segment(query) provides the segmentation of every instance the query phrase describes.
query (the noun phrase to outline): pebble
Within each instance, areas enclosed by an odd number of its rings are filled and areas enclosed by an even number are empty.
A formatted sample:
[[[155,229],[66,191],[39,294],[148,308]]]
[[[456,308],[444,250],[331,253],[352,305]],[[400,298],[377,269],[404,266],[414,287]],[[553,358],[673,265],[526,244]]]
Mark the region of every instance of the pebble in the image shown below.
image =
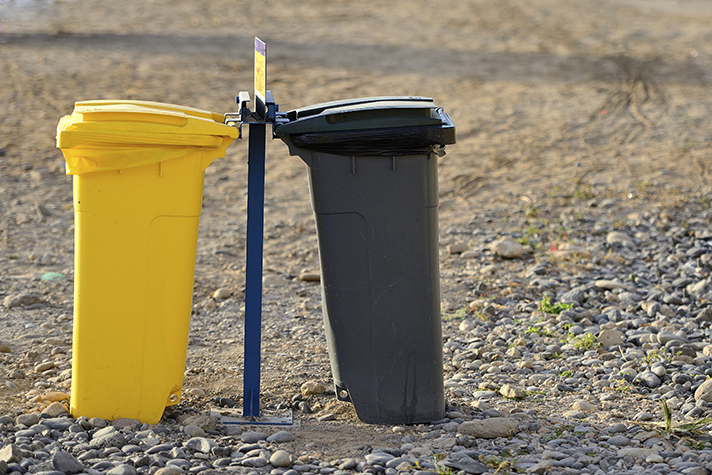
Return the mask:
[[[273,467],[280,468],[286,467],[290,466],[292,462],[291,459],[291,455],[287,451],[283,450],[277,450],[270,456],[269,462]]]
[[[507,236],[500,239],[493,243],[489,248],[497,255],[509,259],[514,259],[519,258],[530,251],[529,247],[523,245],[512,238]]]
[[[185,447],[200,452],[208,454],[213,448],[217,446],[214,440],[204,437],[194,437],[185,442]]]
[[[283,430],[275,433],[267,437],[266,440],[269,443],[282,443],[291,442],[297,439],[292,433]]]
[[[54,453],[51,459],[52,465],[55,470],[62,472],[68,475],[79,473],[84,471],[85,466],[71,454],[63,451],[59,451]]]
[[[206,435],[205,431],[201,428],[197,426],[191,424],[187,424],[183,429],[186,435],[190,437],[205,437]]]
[[[522,399],[526,394],[520,389],[515,387],[508,384],[504,384],[499,391],[502,396],[513,399]]]
[[[696,390],[694,394],[695,401],[712,402],[712,379],[706,379]]]
[[[318,382],[314,381],[310,381],[303,383],[300,389],[302,396],[306,397],[312,395],[319,395],[323,394],[326,390],[326,386]]]
[[[618,346],[624,344],[623,333],[617,330],[609,329],[605,329],[600,332],[598,336],[598,340],[604,348],[608,348],[614,346]]]
[[[69,412],[67,408],[63,403],[58,402],[53,402],[47,406],[41,413],[46,414],[52,417],[56,417]]]
[[[33,293],[21,293],[19,294],[9,295],[3,299],[3,305],[7,308],[12,308],[29,306],[40,303],[41,299],[40,295]]]
[[[268,438],[268,434],[262,432],[252,431],[245,431],[241,436],[241,441],[247,444],[253,444],[258,442],[262,440],[266,440]]]
[[[459,431],[463,434],[476,438],[491,439],[502,437],[509,437],[518,431],[519,427],[518,423],[514,419],[502,417],[494,417],[486,419],[463,422],[459,427]]]
[[[223,288],[218,288],[213,292],[212,297],[217,300],[224,300],[229,298],[233,294],[232,293],[229,289]]]

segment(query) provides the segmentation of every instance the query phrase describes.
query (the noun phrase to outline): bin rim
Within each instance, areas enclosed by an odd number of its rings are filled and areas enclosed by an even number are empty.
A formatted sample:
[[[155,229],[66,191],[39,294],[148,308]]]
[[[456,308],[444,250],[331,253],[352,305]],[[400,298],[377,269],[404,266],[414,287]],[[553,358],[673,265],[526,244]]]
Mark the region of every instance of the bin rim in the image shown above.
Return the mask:
[[[239,136],[239,129],[224,124],[224,114],[215,113],[205,110],[160,102],[129,100],[94,100],[76,102],[73,114],[61,117],[57,129],[57,147],[61,149],[67,163],[67,174],[75,175],[98,171],[117,170],[148,165],[198,152],[206,152],[212,157],[204,166],[219,156],[223,156],[228,145]]]
[[[411,103],[430,103],[431,107],[435,107],[432,98],[423,96],[373,96],[375,97],[356,98],[332,101],[316,104],[292,110],[287,112],[287,117],[292,121],[306,117],[320,114],[327,110],[354,107],[362,107],[366,108],[368,104],[372,104],[388,102],[404,104]]]
[[[403,127],[438,127],[443,125],[442,109],[434,104],[431,98],[416,96],[386,96],[382,97],[355,99],[325,103],[294,110],[286,113],[288,121],[279,124],[274,131],[276,137],[281,138],[290,135],[309,133],[326,133],[331,132],[381,129]]]

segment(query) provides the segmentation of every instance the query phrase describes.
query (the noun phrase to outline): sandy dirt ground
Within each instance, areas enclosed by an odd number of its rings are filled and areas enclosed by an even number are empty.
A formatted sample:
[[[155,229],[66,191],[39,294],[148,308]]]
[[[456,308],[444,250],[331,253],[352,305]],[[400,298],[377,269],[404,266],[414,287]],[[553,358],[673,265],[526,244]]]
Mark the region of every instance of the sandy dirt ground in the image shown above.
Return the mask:
[[[240,90],[253,90],[253,37],[258,36],[267,43],[267,83],[282,111],[324,101],[382,95],[429,95],[454,118],[458,141],[440,161],[440,230],[475,220],[479,213],[494,209],[517,211],[547,199],[625,199],[632,209],[644,209],[649,203],[691,197],[712,185],[712,6],[706,0],[496,0],[354,2],[346,0],[285,2],[179,1],[5,0],[0,9],[0,298],[41,285],[52,305],[40,312],[66,345],[72,306],[72,281],[36,284],[36,276],[53,270],[72,276],[73,255],[72,179],[64,175],[62,154],[54,147],[58,118],[72,112],[74,101],[94,99],[135,99],[167,102],[219,112],[235,111],[234,98]],[[264,402],[276,404],[289,399],[306,379],[331,380],[324,343],[315,330],[321,317],[318,286],[295,278],[303,269],[318,270],[318,258],[304,164],[276,139],[267,146],[265,271]],[[241,397],[241,326],[244,250],[247,140],[234,143],[207,171],[197,259],[193,322],[185,387],[200,387],[210,395]],[[349,408],[325,399],[322,404],[349,426],[349,431],[302,421],[302,431],[313,431],[310,450],[328,451],[340,439],[342,452],[358,439],[352,431],[370,431],[374,441],[392,435],[387,429],[359,426]],[[0,413],[22,411],[23,399],[14,391],[1,390]],[[458,308],[465,303],[448,276],[443,283],[443,307]],[[304,330],[284,339],[281,330],[285,321]],[[218,303],[209,296],[221,287],[233,297]],[[16,354],[26,352],[30,339],[10,342]],[[279,374],[284,365],[290,367],[289,378]],[[452,238],[441,232],[443,247]],[[18,382],[25,391],[33,381]],[[198,397],[185,402],[200,406]],[[223,329],[216,341],[213,329]],[[0,320],[16,314],[6,311]]]

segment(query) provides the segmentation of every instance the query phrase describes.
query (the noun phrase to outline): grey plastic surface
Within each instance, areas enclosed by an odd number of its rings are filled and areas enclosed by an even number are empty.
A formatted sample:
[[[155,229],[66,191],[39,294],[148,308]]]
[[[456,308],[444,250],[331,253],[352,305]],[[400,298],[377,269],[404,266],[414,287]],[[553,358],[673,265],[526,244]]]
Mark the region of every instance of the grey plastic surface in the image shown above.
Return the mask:
[[[436,113],[437,108],[429,98],[389,98],[375,98],[334,102],[288,112],[287,116],[293,118],[286,125],[282,125],[275,130],[276,136],[280,138],[289,135],[305,133],[348,131],[398,127],[437,126],[443,124],[440,115]]]
[[[327,102],[304,107],[293,110],[287,113],[290,121],[294,121],[305,117],[321,113],[325,110],[362,104],[371,104],[379,102],[430,102],[432,105],[432,98],[417,96],[383,96],[381,97],[375,97],[359,98]]]
[[[360,420],[369,423],[402,424],[426,422],[443,419],[445,413],[438,262],[438,215],[437,154],[390,157],[376,156],[354,157],[297,149],[287,135],[284,139],[293,155],[299,155],[309,166],[309,179],[318,235],[325,330],[337,395],[346,389]]]
[[[330,102],[291,111],[286,114],[288,121],[275,128],[275,134],[289,146],[290,153],[303,159],[308,166],[312,203],[316,220],[321,269],[322,305],[330,360],[338,398],[352,401],[359,418],[366,423],[409,424],[441,420],[445,415],[438,256],[438,197],[437,158],[447,144],[455,143],[455,128],[451,118],[428,98],[391,96]]]

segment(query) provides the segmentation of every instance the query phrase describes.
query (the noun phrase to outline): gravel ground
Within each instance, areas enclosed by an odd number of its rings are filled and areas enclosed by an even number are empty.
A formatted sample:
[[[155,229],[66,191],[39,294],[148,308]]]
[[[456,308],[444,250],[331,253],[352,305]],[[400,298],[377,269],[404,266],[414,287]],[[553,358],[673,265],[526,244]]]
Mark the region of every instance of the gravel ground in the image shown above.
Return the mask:
[[[240,346],[242,296],[216,289],[195,301],[186,372],[186,397],[179,405],[168,409],[160,424],[148,425],[129,420],[73,419],[64,414],[71,368],[71,268],[64,279],[48,280],[52,266],[18,281],[3,301],[3,367],[7,373],[2,390],[14,404],[2,419],[2,459],[8,464],[7,473],[59,470],[64,473],[152,473],[172,467],[193,473],[212,470],[282,474],[353,472],[389,473],[431,471],[565,473],[708,473],[712,467],[711,432],[706,424],[712,398],[710,278],[712,267],[711,192],[698,190],[692,202],[672,191],[652,186],[633,196],[597,195],[597,190],[557,196],[545,194],[515,210],[495,209],[473,216],[471,221],[441,229],[445,383],[448,406],[447,419],[413,426],[369,426],[358,422],[350,405],[334,400],[319,313],[318,285],[291,274],[278,275],[286,282],[270,288],[270,273],[266,274],[265,367],[288,367],[279,378],[267,377],[263,404],[266,411],[295,414],[292,427],[217,425],[209,406],[239,406],[240,356],[233,352],[234,361],[207,357],[219,346]],[[337,455],[328,440],[342,430],[353,440]],[[222,388],[202,389],[201,383],[217,374],[225,375]],[[671,412],[670,426],[665,427],[664,401]]]
[[[712,473],[709,416],[712,229],[710,157],[712,125],[710,7],[704,0],[638,0],[442,1],[437,12],[424,0],[367,3],[309,0],[292,3],[195,0],[190,2],[13,0],[0,3],[0,368],[0,473],[223,473],[324,474],[473,473]],[[254,35],[268,43],[268,85],[283,110],[330,100],[395,94],[432,96],[455,120],[459,139],[439,161],[440,269],[447,419],[426,424],[395,426],[361,424],[352,406],[335,398],[322,321],[318,253],[303,164],[277,140],[267,143],[262,400],[264,412],[293,415],[291,426],[231,426],[218,423],[210,407],[242,406],[246,144],[238,141],[206,170],[182,401],[166,411],[159,425],[67,417],[71,381],[74,231],[71,182],[55,144],[56,121],[72,111],[75,100],[134,99],[169,102],[219,112],[234,111],[233,96],[252,87],[252,48]]]

